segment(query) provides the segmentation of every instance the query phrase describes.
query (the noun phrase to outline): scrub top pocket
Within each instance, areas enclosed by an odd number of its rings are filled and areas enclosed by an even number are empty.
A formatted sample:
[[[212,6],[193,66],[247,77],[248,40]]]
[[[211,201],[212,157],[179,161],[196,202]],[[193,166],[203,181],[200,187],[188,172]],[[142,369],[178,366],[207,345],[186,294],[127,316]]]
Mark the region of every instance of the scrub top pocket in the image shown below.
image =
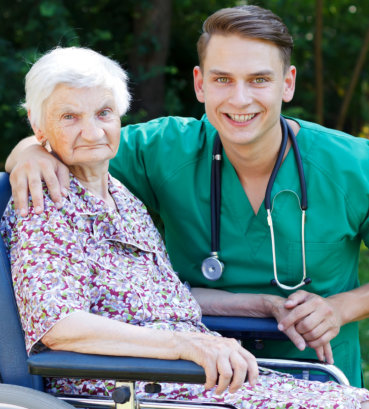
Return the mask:
[[[307,277],[311,278],[313,282],[303,289],[305,289],[310,292],[315,292],[315,285],[321,295],[331,293],[333,286],[335,293],[340,281],[339,277],[342,277],[341,283],[346,281],[345,272],[346,271],[345,264],[342,259],[343,250],[346,244],[345,241],[330,243],[305,243],[305,250]],[[292,283],[300,281],[302,276],[302,250],[301,243],[289,243],[288,248],[288,257],[286,281]]]

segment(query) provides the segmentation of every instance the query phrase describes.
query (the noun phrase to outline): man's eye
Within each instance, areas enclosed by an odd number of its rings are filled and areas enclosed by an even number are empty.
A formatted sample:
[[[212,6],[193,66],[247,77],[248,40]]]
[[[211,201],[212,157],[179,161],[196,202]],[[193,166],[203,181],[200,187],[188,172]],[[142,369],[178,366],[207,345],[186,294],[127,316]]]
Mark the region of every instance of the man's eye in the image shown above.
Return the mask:
[[[265,83],[267,81],[266,78],[255,78],[253,81],[254,83],[259,84]]]
[[[220,77],[215,80],[219,83],[225,84],[223,83],[229,83],[229,79],[225,77]]]

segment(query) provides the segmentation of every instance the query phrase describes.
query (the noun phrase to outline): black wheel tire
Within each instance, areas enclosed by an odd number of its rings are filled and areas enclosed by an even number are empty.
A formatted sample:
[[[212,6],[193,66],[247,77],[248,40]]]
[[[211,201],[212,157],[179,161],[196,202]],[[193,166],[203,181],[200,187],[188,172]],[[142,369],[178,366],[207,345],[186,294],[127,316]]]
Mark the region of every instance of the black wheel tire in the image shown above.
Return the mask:
[[[49,394],[28,388],[25,387],[7,384],[0,384],[0,409],[74,409],[74,407],[64,402]]]

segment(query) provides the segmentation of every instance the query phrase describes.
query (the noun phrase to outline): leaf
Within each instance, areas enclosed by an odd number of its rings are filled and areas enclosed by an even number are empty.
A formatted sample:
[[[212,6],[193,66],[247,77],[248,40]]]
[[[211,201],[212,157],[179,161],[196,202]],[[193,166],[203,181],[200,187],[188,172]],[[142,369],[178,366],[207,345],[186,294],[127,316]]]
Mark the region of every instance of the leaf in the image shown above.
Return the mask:
[[[52,2],[42,2],[40,5],[40,14],[45,17],[49,17],[47,18],[53,17],[56,13],[58,6],[58,5]]]

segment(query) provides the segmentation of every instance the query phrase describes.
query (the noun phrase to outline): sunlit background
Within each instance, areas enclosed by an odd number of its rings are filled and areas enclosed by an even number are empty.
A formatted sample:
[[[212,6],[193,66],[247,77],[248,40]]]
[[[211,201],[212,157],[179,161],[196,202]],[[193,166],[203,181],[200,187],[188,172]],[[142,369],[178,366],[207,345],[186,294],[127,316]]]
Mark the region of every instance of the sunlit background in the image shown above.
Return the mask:
[[[134,99],[133,107],[122,123],[144,121],[161,115],[202,116],[203,106],[195,101],[192,83],[192,67],[198,63],[195,46],[204,18],[219,8],[243,4],[255,4],[271,9],[283,18],[295,40],[293,59],[298,71],[297,88],[294,100],[283,108],[285,113],[321,123],[330,127],[342,129],[358,137],[369,138],[369,71],[368,67],[369,29],[369,0],[266,0],[250,1],[212,0],[45,0],[2,0],[0,10],[0,170],[3,170],[4,161],[14,144],[30,133],[25,113],[19,106],[24,94],[24,77],[31,63],[42,53],[56,46],[88,46],[119,61],[130,73],[130,86]],[[367,319],[361,323],[361,340],[363,352],[366,386],[369,387],[369,327]],[[360,275],[363,282],[369,282],[369,253],[363,249],[361,258]]]

